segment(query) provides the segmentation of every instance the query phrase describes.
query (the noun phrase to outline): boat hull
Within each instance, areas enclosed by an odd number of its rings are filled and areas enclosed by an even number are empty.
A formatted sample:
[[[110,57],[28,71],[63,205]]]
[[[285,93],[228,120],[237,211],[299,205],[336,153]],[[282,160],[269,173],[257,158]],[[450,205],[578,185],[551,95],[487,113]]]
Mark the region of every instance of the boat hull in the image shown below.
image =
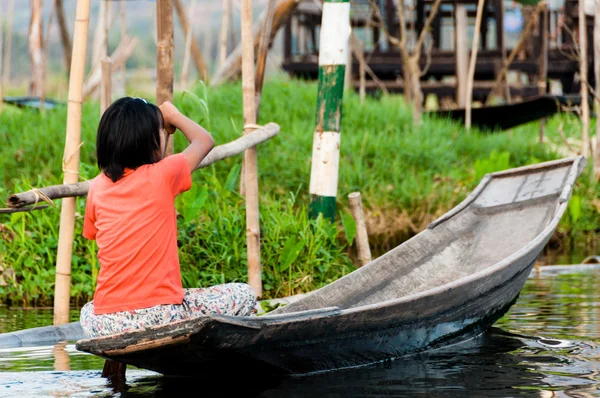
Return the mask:
[[[77,349],[109,359],[170,375],[204,376],[209,377],[227,372],[258,372],[264,374],[307,374],[360,366],[413,354],[470,339],[492,325],[507,312],[516,300],[538,257],[554,232],[565,209],[575,181],[586,162],[580,157],[541,164],[488,175],[464,201],[413,238],[352,273],[285,306],[262,316],[240,317],[212,315],[117,335],[78,341]]]

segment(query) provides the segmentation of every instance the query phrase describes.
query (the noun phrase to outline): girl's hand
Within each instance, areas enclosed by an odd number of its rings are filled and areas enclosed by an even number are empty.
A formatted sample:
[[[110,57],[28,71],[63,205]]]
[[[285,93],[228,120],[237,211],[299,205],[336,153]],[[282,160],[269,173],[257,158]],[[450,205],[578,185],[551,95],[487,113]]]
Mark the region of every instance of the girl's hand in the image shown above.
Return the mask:
[[[177,120],[182,116],[178,109],[169,101],[164,101],[159,107],[160,110],[163,116],[165,130],[170,134],[174,134],[176,130]]]

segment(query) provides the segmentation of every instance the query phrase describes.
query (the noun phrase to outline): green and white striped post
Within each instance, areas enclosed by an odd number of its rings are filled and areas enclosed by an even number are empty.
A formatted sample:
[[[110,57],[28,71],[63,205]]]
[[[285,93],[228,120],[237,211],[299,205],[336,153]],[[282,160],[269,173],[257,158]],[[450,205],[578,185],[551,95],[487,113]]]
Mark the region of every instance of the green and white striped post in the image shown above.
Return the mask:
[[[348,45],[351,31],[350,22],[350,4],[348,0],[324,0],[319,47],[319,76],[316,121],[313,143],[311,173],[309,190],[311,198],[309,213],[310,218],[317,218],[321,212],[325,218],[334,221],[338,180],[340,141],[340,131],[345,70],[349,51]]]

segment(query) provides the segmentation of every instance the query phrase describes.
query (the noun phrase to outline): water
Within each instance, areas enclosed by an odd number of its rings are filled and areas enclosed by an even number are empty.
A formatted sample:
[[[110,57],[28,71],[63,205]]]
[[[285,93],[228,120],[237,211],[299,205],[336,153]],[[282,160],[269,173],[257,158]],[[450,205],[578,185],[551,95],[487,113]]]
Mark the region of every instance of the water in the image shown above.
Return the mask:
[[[367,367],[334,372],[313,376],[270,380],[264,375],[251,375],[251,380],[243,380],[245,375],[224,375],[222,380],[170,378],[148,371],[128,367],[126,382],[108,381],[99,376],[104,360],[75,350],[73,341],[52,346],[0,349],[0,397],[89,396],[110,397],[114,396],[131,397],[206,395],[208,389],[218,388],[220,394],[265,397],[303,397],[307,396],[350,397],[402,396],[503,397],[600,397],[600,265],[582,267],[544,267],[540,274],[532,274],[515,305],[490,331],[470,341],[425,354],[395,360]],[[0,332],[51,324],[51,310],[14,310],[0,309]]]

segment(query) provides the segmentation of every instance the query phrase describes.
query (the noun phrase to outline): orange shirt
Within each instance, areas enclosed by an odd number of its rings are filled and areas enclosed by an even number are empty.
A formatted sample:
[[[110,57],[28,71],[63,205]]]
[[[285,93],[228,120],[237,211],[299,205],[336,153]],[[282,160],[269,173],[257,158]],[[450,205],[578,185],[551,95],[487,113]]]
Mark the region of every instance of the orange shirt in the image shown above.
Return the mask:
[[[188,162],[182,154],[176,154],[165,158],[157,163],[141,166],[134,170],[126,169],[124,176],[115,183],[102,173],[93,180],[87,196],[83,236],[97,241],[100,268],[94,299],[95,315],[152,307],[160,304],[181,304],[184,293],[181,281],[177,242],[177,230],[174,200],[179,193],[189,190],[191,186],[191,172]]]

